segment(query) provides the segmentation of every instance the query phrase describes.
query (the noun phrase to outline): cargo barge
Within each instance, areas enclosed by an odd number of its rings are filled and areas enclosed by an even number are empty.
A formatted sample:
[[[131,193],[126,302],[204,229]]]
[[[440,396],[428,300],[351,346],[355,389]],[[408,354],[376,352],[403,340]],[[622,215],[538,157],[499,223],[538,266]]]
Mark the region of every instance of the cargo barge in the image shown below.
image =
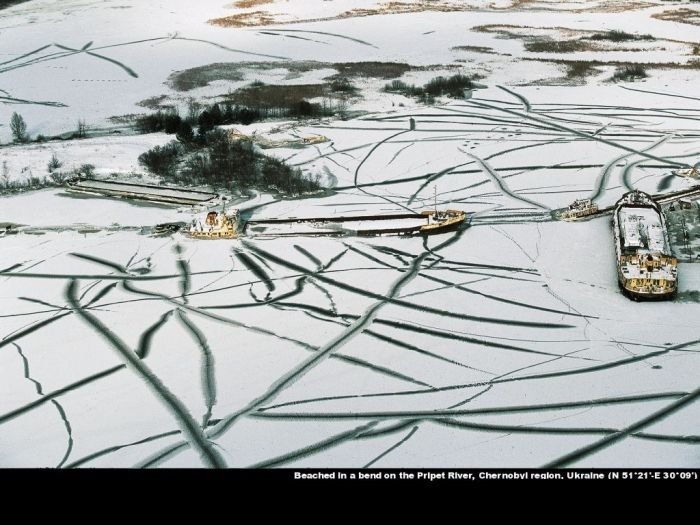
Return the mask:
[[[66,181],[65,186],[69,191],[111,197],[145,200],[159,203],[185,205],[195,205],[207,203],[217,198],[219,194],[195,190],[174,188],[163,186],[121,182],[88,178],[76,178]]]
[[[459,210],[448,210],[444,211],[428,210],[418,213],[384,214],[374,215],[304,218],[271,219],[250,221],[244,225],[242,232],[251,236],[296,236],[300,235],[347,236],[371,236],[394,235],[405,236],[438,234],[457,230],[466,220],[467,216],[466,212]]]
[[[635,300],[646,299],[668,299],[674,297],[678,288],[677,259],[672,256],[665,218],[661,207],[647,194],[636,190],[626,194],[616,203],[613,218],[613,230],[616,250],[618,283],[624,294]]]
[[[210,211],[203,220],[194,219],[185,233],[192,238],[201,239],[232,239],[243,235],[255,237],[302,236],[371,236],[394,235],[405,236],[438,234],[456,230],[468,219],[466,212],[459,210],[436,211],[430,210],[419,213],[415,213],[330,217],[266,219],[243,222],[237,210],[229,212]],[[167,226],[176,227],[174,225],[158,225],[162,231],[167,232]]]

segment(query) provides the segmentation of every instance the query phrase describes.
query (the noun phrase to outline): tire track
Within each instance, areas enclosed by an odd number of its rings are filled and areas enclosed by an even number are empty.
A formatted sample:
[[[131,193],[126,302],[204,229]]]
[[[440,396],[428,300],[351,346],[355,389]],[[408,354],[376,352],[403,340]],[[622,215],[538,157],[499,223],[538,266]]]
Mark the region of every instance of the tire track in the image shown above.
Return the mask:
[[[411,196],[408,200],[407,205],[410,206],[415,200],[420,193],[426,187],[443,176],[452,173],[455,169],[472,164],[473,164],[473,160],[468,162],[462,163],[447,168],[429,176],[425,180]]]
[[[261,411],[269,410],[273,408],[311,403],[321,401],[361,398],[370,398],[428,394],[486,386],[493,384],[547,379],[564,377],[572,375],[579,375],[626,366],[640,362],[652,357],[657,357],[679,349],[699,343],[700,340],[685,343],[646,354],[629,357],[615,361],[576,369],[543,373],[517,377],[505,377],[487,381],[475,382],[439,387],[433,390],[419,390],[387,392],[371,394],[362,394],[342,396],[328,396],[321,398],[311,398],[262,408]]]
[[[448,331],[444,331],[427,328],[416,324],[412,324],[384,319],[377,319],[375,323],[408,331],[429,335],[435,337],[469,343],[481,346],[530,354],[541,355],[556,357],[561,357],[561,354],[557,354],[523,347],[495,342],[468,336]]]
[[[409,302],[394,298],[388,298],[389,303],[404,307],[413,310],[418,310],[443,316],[488,323],[512,325],[513,326],[523,326],[537,328],[555,328],[560,329],[573,327],[572,325],[552,323],[540,323],[525,321],[515,321],[511,320],[463,314],[459,314],[451,311],[438,309],[422,305],[417,305]],[[378,300],[388,300],[385,296],[369,291],[329,278],[322,274],[313,274],[314,278],[326,283],[345,290]],[[279,265],[295,271],[301,274],[308,274],[311,272],[300,266],[280,258],[273,254],[244,241],[246,245],[247,249],[256,253]]]
[[[416,424],[412,429],[406,436],[373,459],[361,468],[369,468],[383,458],[398,448],[405,443],[418,431],[419,428]]]
[[[632,88],[625,86],[617,86],[627,90],[639,92],[659,95],[677,98],[690,99],[688,100],[700,101],[700,98],[681,95],[660,92],[647,90],[643,90],[638,88]]]
[[[526,308],[557,314],[576,317],[580,317],[594,319],[598,319],[598,316],[589,315],[578,313],[539,306],[492,295],[465,287],[459,284],[432,276],[421,274],[421,277],[439,283],[453,287],[463,292],[480,296],[490,300],[519,307]]]
[[[152,292],[148,292],[136,289],[126,282],[123,285],[126,290],[133,293],[145,295],[165,301],[181,309],[198,314],[206,318],[241,328],[249,330],[255,333],[273,337],[280,340],[290,342],[308,351],[316,352],[320,349],[303,341],[279,335],[269,330],[257,326],[249,325],[205,311],[199,308],[179,302],[167,296]],[[361,366],[378,373],[401,379],[416,384],[423,386],[430,386],[425,383],[405,375],[396,373],[397,372],[361,360],[340,354],[334,354],[330,357],[358,366]]]
[[[456,410],[425,410],[403,411],[345,412],[283,412],[257,411],[250,414],[249,417],[267,419],[322,420],[359,419],[366,419],[375,420],[415,418],[429,420],[474,415],[492,415],[560,410],[583,407],[590,408],[600,406],[620,405],[680,398],[674,405],[682,402],[692,395],[686,392],[663,392],[661,393],[601,398],[579,401],[524,405],[499,406]]]
[[[589,197],[592,200],[596,200],[605,192],[608,180],[612,170],[618,163],[634,155],[635,154],[629,153],[618,157],[610,161],[604,166],[596,180],[594,189]],[[672,134],[670,135],[666,135],[646,149],[642,150],[640,154],[650,151],[663,144],[675,135]],[[636,164],[642,161],[638,161]]]
[[[126,365],[121,364],[83,378],[59,389],[46,393],[39,399],[24,405],[4,414],[0,414],[0,425],[1,425],[21,415],[25,414],[62,395],[69,392],[92,383],[126,368]]]
[[[444,362],[474,371],[490,375],[494,375],[493,373],[467,365],[460,362],[445,357],[441,355],[394,338],[380,333],[374,330],[366,330],[366,333],[377,339],[391,344],[398,347]],[[379,320],[375,320],[376,323]]]
[[[408,420],[393,424],[374,430],[369,430],[357,436],[356,440],[371,439],[377,437],[394,434],[408,428],[412,425],[416,425],[422,422],[419,418],[412,420]]]
[[[66,289],[65,295],[68,302],[79,317],[98,332],[122,358],[133,372],[142,379],[145,384],[174,416],[191,446],[198,452],[205,465],[216,468],[224,468],[226,464],[222,456],[212,447],[185,406],[135,354],[120,338],[98,319],[83,308],[79,303],[77,297],[77,280],[71,280]]]
[[[626,189],[628,191],[633,191],[634,187],[631,180],[632,172],[635,168],[645,160],[641,159],[630,163],[624,167],[621,176],[621,180],[622,184]]]
[[[501,85],[497,85],[498,88],[508,93],[518,99],[522,104],[526,112],[531,112],[532,108],[529,100],[522,95],[505,87]]]
[[[25,278],[48,279],[73,280],[78,279],[90,280],[139,281],[155,281],[181,278],[182,274],[150,275],[143,275],[121,274],[114,275],[110,274],[96,274],[92,275],[86,274],[81,275],[77,274],[51,274],[18,272],[8,272],[0,273],[0,277]],[[211,270],[213,271],[195,272],[190,275],[204,275],[218,273],[222,272],[217,270]]]
[[[237,259],[256,277],[265,284],[268,291],[267,297],[269,298],[270,294],[276,290],[275,285],[266,272],[249,256],[246,253],[239,249],[234,249],[234,253]]]
[[[152,340],[158,330],[164,325],[175,310],[169,310],[160,317],[158,321],[145,330],[140,336],[138,346],[135,352],[140,359],[144,359],[149,356]]]
[[[126,72],[130,76],[134,78],[139,78],[139,75],[135,71],[124,64],[116,60],[100,54],[95,53],[92,51],[88,51],[86,47],[79,50],[58,44],[54,43],[53,45],[58,48],[77,54],[83,53],[106,61],[111,63],[117,66]]]
[[[543,427],[519,425],[505,425],[477,423],[460,421],[452,419],[439,419],[430,421],[436,424],[456,428],[460,428],[488,432],[493,432],[515,434],[533,434],[566,435],[603,434],[609,435],[621,432],[617,429],[602,427]],[[655,441],[662,441],[691,444],[700,442],[700,436],[674,436],[654,434],[650,433],[638,432],[630,436],[636,438]]]
[[[372,422],[332,436],[326,439],[292,452],[257,463],[246,468],[257,469],[278,467],[298,459],[302,459],[309,456],[329,449],[346,442],[352,440],[362,433],[376,426],[378,422]]]
[[[186,305],[189,301],[188,296],[191,290],[191,274],[188,262],[182,257],[183,253],[183,247],[179,244],[175,244],[174,250],[177,255],[177,265],[180,275],[180,280],[179,284],[181,293],[180,297]]]
[[[700,399],[700,388],[684,395],[680,399],[661,409],[654,412],[648,416],[639,420],[625,428],[618,431],[597,441],[558,458],[548,463],[545,468],[564,468],[608,447],[645,428],[658,422],[663,420],[676,412]]]
[[[391,344],[400,348],[414,352],[435,359],[464,368],[476,371],[490,375],[495,375],[493,373],[466,365],[458,361],[453,360],[432,352],[381,333],[371,329],[367,329],[364,333],[374,338]],[[280,307],[297,311],[302,311],[310,315],[311,312],[320,313],[323,317],[311,316],[317,319],[342,325],[347,327],[349,324],[349,319],[356,319],[360,316],[352,314],[338,314],[336,310],[326,310],[314,305],[309,305],[298,303],[286,303],[277,306]],[[418,384],[420,383],[431,388],[435,388],[431,385],[428,385],[408,376],[401,375],[400,378]],[[383,320],[378,318],[373,322],[376,324],[383,324]],[[396,372],[392,371],[392,375],[396,376]],[[336,354],[338,357],[342,354]]]
[[[70,464],[65,465],[65,468],[70,469],[79,467],[93,460],[129,447],[147,443],[168,437],[181,434],[181,430],[175,430],[166,432],[122,445],[118,445],[106,448],[83,457],[70,463]]]
[[[473,159],[480,165],[485,173],[487,173],[492,180],[501,191],[504,194],[516,200],[547,211],[551,211],[551,208],[522,196],[512,191],[507,184],[487,162],[470,153],[463,151],[464,154]]]
[[[358,176],[361,168],[374,152],[382,145],[388,142],[394,138],[400,135],[411,132],[413,130],[409,129],[400,131],[389,136],[373,145],[372,147],[362,159],[356,167],[354,173],[354,181],[353,179],[354,188],[370,196],[382,199],[393,205],[403,208],[419,216],[415,211],[386,197],[368,192],[362,186],[358,186]]]
[[[32,324],[28,327],[17,331],[12,334],[5,337],[0,341],[0,348],[8,345],[18,340],[27,335],[28,335],[73,313],[72,311],[59,314],[52,317]]]
[[[605,139],[600,136],[594,136],[567,126],[563,126],[539,117],[536,117],[531,114],[526,114],[510,109],[486,104],[470,99],[465,102],[480,107],[504,112],[530,120],[537,122],[558,130],[563,131],[582,137],[602,143],[612,147],[624,150],[630,153],[634,153],[653,160],[674,166],[678,166],[683,167],[684,165],[634,149],[624,145]]]
[[[313,34],[318,34],[326,36],[329,36],[350,41],[378,49],[378,47],[366,41],[344,35],[326,32],[296,29],[281,29],[273,28],[272,31],[279,32],[293,32]]]
[[[74,444],[72,432],[72,428],[64,408],[56,399],[49,400],[57,411],[66,431],[67,441],[66,451],[55,468],[62,468],[72,452]],[[24,377],[32,383],[34,384],[36,392],[39,396],[44,397],[43,388],[40,382],[32,377],[30,373],[30,366],[29,361],[19,345],[12,343],[16,349],[23,363]]]
[[[364,330],[370,325],[378,314],[379,310],[398,294],[400,290],[414,278],[422,261],[428,255],[427,252],[417,257],[413,262],[409,271],[399,277],[392,285],[387,295],[368,308],[363,314],[338,335],[333,338],[309,358],[282,376],[269,387],[267,391],[240,410],[227,417],[216,427],[212,429],[211,436],[216,437],[227,431],[240,417],[248,415],[265,403],[273,399],[282,391],[319,364],[335,351]]]
[[[204,398],[206,409],[201,426],[206,427],[211,419],[213,409],[217,402],[216,374],[214,357],[205,335],[189,318],[185,312],[178,310],[177,313],[179,319],[198,345],[201,351],[202,357],[202,364],[200,368],[201,376],[201,386]]]

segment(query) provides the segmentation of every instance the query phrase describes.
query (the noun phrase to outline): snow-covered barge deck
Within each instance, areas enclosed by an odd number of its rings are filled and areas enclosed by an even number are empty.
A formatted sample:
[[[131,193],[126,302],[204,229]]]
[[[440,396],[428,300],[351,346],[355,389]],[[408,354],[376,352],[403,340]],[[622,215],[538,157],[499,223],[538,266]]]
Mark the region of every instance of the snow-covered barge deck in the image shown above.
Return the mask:
[[[617,202],[613,217],[613,229],[616,250],[618,281],[624,293],[636,300],[645,298],[664,299],[673,297],[677,290],[677,259],[671,255],[670,245],[664,216],[659,204],[654,201],[651,196],[640,191],[634,191],[626,194]]]
[[[409,213],[351,216],[344,216],[305,218],[268,219],[248,221],[243,228],[243,234],[250,236],[288,236],[311,235],[340,236],[344,235],[365,236],[398,235],[410,236],[415,235],[428,235],[442,233],[456,230],[465,222],[467,215],[464,211],[458,210],[437,211],[429,210],[418,213]]]
[[[71,191],[113,197],[127,198],[162,203],[184,205],[195,205],[209,202],[217,198],[219,194],[202,191],[143,184],[121,182],[88,178],[75,178],[66,181],[66,188]]]

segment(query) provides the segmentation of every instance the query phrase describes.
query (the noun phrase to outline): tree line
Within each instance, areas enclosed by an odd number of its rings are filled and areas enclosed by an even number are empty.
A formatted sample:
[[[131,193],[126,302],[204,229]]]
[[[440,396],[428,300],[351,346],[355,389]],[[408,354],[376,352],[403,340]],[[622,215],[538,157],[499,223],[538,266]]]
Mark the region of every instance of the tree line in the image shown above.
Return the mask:
[[[306,176],[301,170],[289,166],[279,159],[267,156],[258,151],[250,140],[233,138],[229,133],[218,128],[202,131],[201,127],[196,136],[191,140],[174,140],[162,146],[157,146],[139,156],[139,163],[153,173],[162,177],[166,180],[180,185],[207,185],[244,194],[251,187],[284,194],[295,195],[321,190],[320,176]]]

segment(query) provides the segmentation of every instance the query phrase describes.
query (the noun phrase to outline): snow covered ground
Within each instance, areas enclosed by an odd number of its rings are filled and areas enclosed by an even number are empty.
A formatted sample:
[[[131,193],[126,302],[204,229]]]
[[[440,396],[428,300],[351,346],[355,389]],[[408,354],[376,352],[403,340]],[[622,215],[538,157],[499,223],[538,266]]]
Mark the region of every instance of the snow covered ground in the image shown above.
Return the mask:
[[[0,197],[0,223],[18,225],[20,233],[0,236],[0,467],[265,466],[304,467],[699,467],[698,332],[700,265],[681,263],[676,301],[633,303],[617,291],[610,217],[577,223],[554,222],[550,212],[586,196],[607,207],[632,187],[651,192],[680,189],[698,182],[669,175],[674,166],[694,165],[700,156],[700,98],[696,97],[699,69],[653,69],[645,82],[608,83],[614,65],[576,85],[546,85],[539,81],[565,76],[563,65],[528,60],[521,41],[472,29],[487,24],[629,30],[675,41],[652,59],[686,63],[698,28],[649,17],[668,5],[620,13],[605,11],[605,2],[526,2],[521,12],[506,9],[511,2],[473,2],[474,10],[363,16],[275,26],[306,31],[305,40],[261,34],[272,29],[219,27],[205,21],[233,13],[220,2],[58,2],[35,0],[0,12],[0,48],[9,62],[0,66],[0,122],[19,109],[35,134],[65,131],[87,114],[100,126],[109,116],[138,112],[137,102],[156,95],[181,96],[164,83],[173,71],[224,61],[269,60],[261,55],[324,61],[393,60],[417,66],[459,64],[487,75],[471,98],[423,106],[405,97],[380,93],[369,80],[358,106],[370,112],[354,119],[294,124],[298,136],[322,135],[330,140],[309,147],[265,150],[310,173],[321,173],[336,186],[330,196],[291,200],[261,195],[239,206],[250,219],[391,213],[432,208],[435,191],[439,207],[474,212],[470,228],[427,238],[288,237],[206,241],[150,235],[150,225],[192,219],[193,210],[71,195],[57,188]],[[168,139],[161,134],[3,147],[0,156],[14,174],[44,171],[53,149],[70,164],[94,163],[103,173],[136,171],[138,154]],[[312,2],[274,2],[253,8],[309,21]],[[368,8],[377,2],[325,2],[333,18],[351,6]],[[239,84],[229,81],[200,88],[199,97],[219,95]],[[63,106],[8,103],[9,98],[60,102]],[[239,127],[243,133],[270,130],[279,122]],[[457,46],[487,46],[499,54],[455,50]],[[418,83],[435,72],[414,70],[405,78]],[[644,61],[644,52],[626,51],[624,60]],[[78,83],[79,77],[126,82]],[[54,47],[20,58],[46,44]],[[60,54],[34,61],[42,52]]]

